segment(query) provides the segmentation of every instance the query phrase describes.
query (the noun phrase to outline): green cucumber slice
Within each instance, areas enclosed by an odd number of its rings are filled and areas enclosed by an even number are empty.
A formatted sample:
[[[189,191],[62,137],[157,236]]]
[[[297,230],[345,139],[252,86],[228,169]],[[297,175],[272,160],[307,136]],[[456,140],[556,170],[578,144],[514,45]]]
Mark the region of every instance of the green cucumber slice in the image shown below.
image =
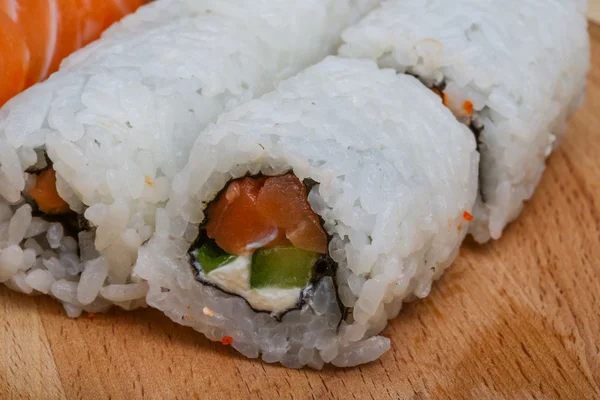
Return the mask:
[[[230,255],[224,251],[213,242],[207,242],[193,253],[200,267],[205,274],[209,274],[211,271],[228,264],[237,258],[235,255]]]
[[[308,285],[313,275],[313,267],[319,256],[319,253],[304,250],[293,247],[276,247],[267,249],[259,249],[253,254],[250,278],[250,284],[251,288],[277,288],[281,289],[296,288],[302,288]]]

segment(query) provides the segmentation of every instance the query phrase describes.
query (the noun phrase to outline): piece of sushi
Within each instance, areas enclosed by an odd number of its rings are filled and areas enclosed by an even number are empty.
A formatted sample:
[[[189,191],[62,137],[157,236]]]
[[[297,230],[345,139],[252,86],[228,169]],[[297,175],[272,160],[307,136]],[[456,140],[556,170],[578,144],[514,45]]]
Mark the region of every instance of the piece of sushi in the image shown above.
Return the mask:
[[[229,344],[245,355],[295,368],[307,365],[319,369],[328,361],[338,366],[351,366],[375,360],[390,347],[388,338],[376,336],[397,313],[406,299],[427,296],[433,282],[454,259],[469,227],[468,219],[476,198],[478,155],[472,133],[443,106],[440,98],[411,76],[399,75],[392,69],[380,70],[374,62],[330,57],[279,85],[277,90],[221,116],[218,121],[198,137],[187,164],[175,178],[167,208],[157,210],[155,235],[140,249],[134,273],[149,282],[148,304],[165,312],[173,320],[205,334],[210,339]]]
[[[274,88],[278,81],[321,59],[335,50],[342,30],[376,5],[376,0],[314,0],[299,2],[288,0],[160,0],[143,7],[114,27],[100,40],[70,56],[56,74],[12,99],[0,111],[0,282],[25,293],[48,293],[62,301],[69,315],[76,316],[83,311],[102,311],[115,304],[127,309],[145,305],[146,283],[130,274],[138,248],[154,231],[156,208],[164,206],[173,176],[184,164],[198,134],[222,112]]]
[[[578,0],[461,0],[457,1],[435,0],[390,0],[344,32],[340,56],[375,59],[381,67],[388,67],[416,76],[443,96],[445,103],[461,121],[471,126],[477,139],[481,155],[480,178],[480,195],[471,232],[480,243],[500,236],[505,226],[519,215],[525,201],[531,197],[545,167],[545,161],[565,129],[567,120],[582,103],[589,62],[589,42],[584,14],[587,2]]]
[[[145,2],[144,0],[93,0],[81,2],[25,0],[0,0],[0,83],[0,106],[22,90],[46,78],[53,72],[57,70],[60,63],[66,56],[90,42],[97,39],[106,28],[126,15],[133,12]]]

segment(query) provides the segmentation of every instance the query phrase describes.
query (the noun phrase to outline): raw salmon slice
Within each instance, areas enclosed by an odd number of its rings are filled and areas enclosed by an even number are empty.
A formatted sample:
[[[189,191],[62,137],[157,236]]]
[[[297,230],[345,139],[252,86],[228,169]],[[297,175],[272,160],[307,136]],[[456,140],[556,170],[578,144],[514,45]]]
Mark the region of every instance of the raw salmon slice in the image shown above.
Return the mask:
[[[50,74],[58,69],[62,60],[85,44],[91,41],[83,42],[81,35],[81,26],[83,15],[82,7],[85,2],[82,0],[56,0],[58,10],[56,35],[57,39],[53,53],[49,55],[49,65],[48,70]]]
[[[328,249],[327,236],[321,225],[319,220],[316,216],[306,215],[305,219],[295,228],[286,230],[286,238],[296,247],[305,250],[312,251],[323,254],[328,254]]]
[[[30,56],[30,60],[28,72],[26,80],[26,88],[45,78],[50,72],[51,57],[54,52],[57,40],[58,7],[55,1],[49,0],[16,0],[15,14],[12,17],[14,22],[19,26],[29,49]]]
[[[70,207],[58,194],[56,186],[56,174],[54,169],[48,168],[40,173],[37,177],[35,186],[30,189],[28,193],[31,198],[35,201],[41,211],[50,215],[54,215],[66,213],[70,211]]]
[[[104,30],[124,16],[135,11],[140,6],[147,2],[147,0],[76,0],[81,4],[80,9],[83,10],[81,30],[83,43],[88,43],[97,39]]]
[[[228,253],[238,255],[249,254],[259,248],[293,245],[298,248],[323,254],[327,253],[327,236],[320,224],[318,216],[313,212],[307,200],[306,187],[292,173],[277,177],[245,178],[231,182],[228,186],[208,208],[206,231],[208,236],[216,241],[219,246]]]
[[[277,226],[286,229],[286,236],[295,247],[324,254],[327,253],[327,237],[316,215],[307,201],[307,194],[305,185],[293,174],[287,174],[282,176],[269,178],[261,190],[259,195],[257,207],[258,211]]]
[[[207,209],[207,221],[206,230],[208,237],[214,239],[219,247],[230,254],[241,255],[250,254],[257,248],[262,247],[278,237],[278,228],[256,211],[256,205],[259,192],[265,179],[245,178],[232,182]]]
[[[9,76],[15,80],[2,80],[2,88],[0,88],[0,106],[13,96],[24,89],[46,78],[58,69],[61,62],[64,58],[81,47],[98,38],[104,30],[124,16],[132,12],[145,3],[145,0],[0,0],[0,68],[0,78]],[[25,70],[23,79],[17,72]],[[24,44],[26,52],[19,48]]]
[[[13,96],[24,89],[29,57],[27,47],[18,27],[9,17],[0,12],[0,106],[10,99]]]

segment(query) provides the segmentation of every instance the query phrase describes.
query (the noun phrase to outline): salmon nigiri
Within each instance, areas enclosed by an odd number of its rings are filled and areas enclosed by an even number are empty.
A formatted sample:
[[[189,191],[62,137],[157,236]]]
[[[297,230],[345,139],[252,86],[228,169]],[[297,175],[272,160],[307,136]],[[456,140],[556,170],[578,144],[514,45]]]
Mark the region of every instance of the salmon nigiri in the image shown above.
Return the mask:
[[[135,10],[145,2],[145,0],[0,0],[0,76],[2,84],[0,86],[0,106],[20,91],[44,79],[57,70],[62,60],[71,53],[99,37],[102,32],[113,23]]]

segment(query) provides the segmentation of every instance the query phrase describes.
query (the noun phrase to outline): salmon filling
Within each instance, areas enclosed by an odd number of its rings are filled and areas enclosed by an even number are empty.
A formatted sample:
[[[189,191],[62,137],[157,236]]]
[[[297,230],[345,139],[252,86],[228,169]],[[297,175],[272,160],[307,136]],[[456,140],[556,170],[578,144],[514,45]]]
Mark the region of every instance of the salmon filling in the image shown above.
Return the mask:
[[[35,186],[28,191],[28,195],[35,201],[39,209],[44,213],[50,215],[58,215],[68,213],[71,211],[68,204],[59,196],[56,186],[56,171],[52,168],[47,168],[41,172],[37,177]]]
[[[246,177],[232,181],[206,209],[206,223],[198,241],[190,251],[194,265],[204,280],[228,292],[242,296],[256,309],[272,311],[282,311],[295,305],[302,291],[315,276],[316,265],[327,253],[328,239],[317,215],[309,205],[306,186],[292,172],[282,176],[270,177]]]
[[[59,194],[57,188],[57,173],[53,168],[50,160],[46,156],[46,162],[38,162],[37,166],[30,169],[28,173],[35,177],[35,184],[22,193],[25,198],[27,203],[31,206],[32,216],[49,223],[59,223],[62,227],[63,235],[71,237],[78,243],[80,233],[86,231],[91,231],[92,228],[84,216],[72,210],[69,205]]]
[[[297,248],[323,254],[327,253],[327,236],[321,225],[318,217],[311,208],[307,199],[307,192],[303,183],[292,173],[277,177],[245,178],[231,182],[224,192],[207,209],[208,222],[206,228],[208,237],[215,240],[218,246],[228,253],[238,255],[247,255],[259,248],[279,246],[293,246]]]

